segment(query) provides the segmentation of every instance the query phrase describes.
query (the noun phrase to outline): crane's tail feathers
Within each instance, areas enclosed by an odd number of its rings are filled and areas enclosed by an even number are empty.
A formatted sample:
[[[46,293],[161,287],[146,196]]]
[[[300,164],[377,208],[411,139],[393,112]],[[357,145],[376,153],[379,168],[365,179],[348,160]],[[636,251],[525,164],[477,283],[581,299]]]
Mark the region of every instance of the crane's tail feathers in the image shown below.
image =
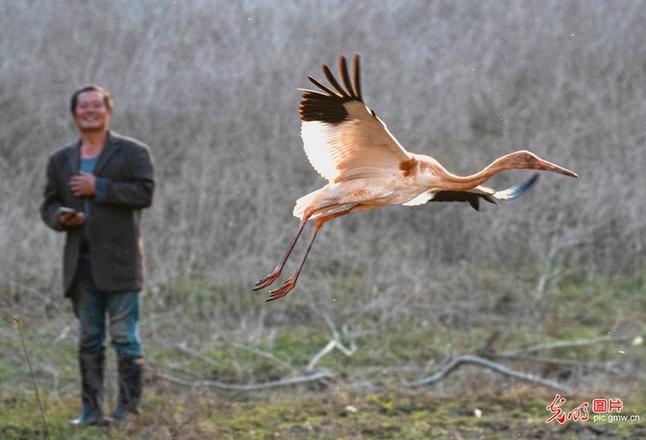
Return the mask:
[[[497,205],[499,205],[498,201],[495,199],[493,195],[480,195],[481,198],[490,203]]]
[[[531,178],[524,182],[520,184],[511,187],[504,190],[498,191],[492,195],[494,199],[501,200],[512,200],[517,198],[521,196],[532,188],[538,180],[539,176],[539,173],[535,173]],[[491,201],[489,198],[485,198],[486,200]]]

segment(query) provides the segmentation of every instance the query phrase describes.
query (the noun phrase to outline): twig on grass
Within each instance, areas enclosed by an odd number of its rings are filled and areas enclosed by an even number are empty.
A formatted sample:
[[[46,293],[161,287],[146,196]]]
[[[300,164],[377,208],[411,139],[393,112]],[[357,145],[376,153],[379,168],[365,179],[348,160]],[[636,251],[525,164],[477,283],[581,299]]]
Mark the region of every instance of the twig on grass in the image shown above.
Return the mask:
[[[312,371],[318,362],[327,354],[336,348],[348,357],[352,356],[356,350],[356,346],[349,349],[342,344],[336,340],[330,340],[328,344],[313,357],[306,367],[306,371]]]
[[[609,363],[585,361],[543,356],[536,356],[529,354],[520,354],[525,351],[522,349],[517,351],[499,352],[495,350],[494,345],[501,335],[500,331],[495,331],[486,341],[480,349],[476,350],[475,355],[488,359],[502,359],[512,361],[516,361],[538,363],[576,367],[594,368],[618,373]],[[582,340],[571,342],[562,342],[556,343],[558,347],[572,346],[572,342],[576,346],[596,340]],[[537,351],[537,349],[546,349],[554,347],[554,343],[550,344],[541,344],[529,347],[530,353]],[[605,337],[601,342],[609,342]]]
[[[468,363],[486,367],[500,374],[551,388],[565,393],[570,392],[568,388],[556,382],[541,378],[537,376],[511,369],[503,365],[481,357],[472,355],[463,355],[452,359],[442,368],[431,376],[409,383],[408,386],[416,386],[431,385],[438,382],[451,373],[460,366]]]
[[[331,331],[333,339],[311,359],[306,368],[306,371],[312,371],[321,359],[335,348],[342,352],[347,357],[351,357],[356,351],[357,347],[353,339],[351,342],[350,348],[348,348],[340,342],[341,337],[332,320],[327,314],[322,314]]]
[[[182,353],[190,356],[201,361],[206,364],[213,367],[218,367],[217,363],[208,357],[203,355],[202,354],[188,348],[183,342],[179,344],[172,344],[172,348]]]
[[[234,348],[248,352],[264,358],[288,370],[293,371],[295,370],[293,366],[270,353],[241,344],[235,343],[225,343]],[[219,367],[219,365],[212,359],[204,355],[189,348],[183,342],[179,344],[173,344],[172,348],[182,353],[190,356],[214,367]]]
[[[189,381],[162,373],[157,373],[156,376],[160,378],[176,384],[188,386],[203,387],[209,387],[227,390],[238,391],[253,391],[305,383],[334,377],[333,373],[327,369],[307,375],[291,377],[278,380],[259,383],[243,384],[225,383],[225,382],[205,380],[193,381]]]
[[[288,370],[293,371],[295,370],[293,366],[279,358],[271,353],[241,344],[235,343],[227,343],[232,347],[249,352],[258,356],[266,359],[271,361],[276,364]]]
[[[430,385],[438,382],[463,364],[468,363],[474,364],[488,368],[500,374],[551,388],[563,392],[568,392],[568,388],[561,384],[528,373],[517,371],[487,358],[498,358],[505,359],[579,366],[581,362],[573,360],[554,358],[523,356],[529,353],[552,349],[561,348],[577,347],[607,343],[626,342],[630,341],[632,345],[643,345],[643,337],[639,335],[627,336],[611,336],[592,339],[585,339],[538,344],[521,349],[504,352],[497,352],[493,350],[493,346],[499,334],[495,331],[481,349],[477,351],[477,355],[464,355],[453,358],[442,368],[431,376],[409,383],[410,386]],[[594,366],[610,370],[608,366],[598,364]]]

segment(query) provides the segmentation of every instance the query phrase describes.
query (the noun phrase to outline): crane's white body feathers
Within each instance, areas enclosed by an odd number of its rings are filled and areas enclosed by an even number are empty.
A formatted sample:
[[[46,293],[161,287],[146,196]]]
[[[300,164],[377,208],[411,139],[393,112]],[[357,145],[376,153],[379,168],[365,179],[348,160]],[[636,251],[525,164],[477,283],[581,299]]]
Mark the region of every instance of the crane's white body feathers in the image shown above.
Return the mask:
[[[375,203],[376,207],[390,201],[394,195],[394,191],[390,188],[379,184],[378,179],[357,179],[355,180],[338,183],[331,183],[298,199],[293,210],[293,215],[298,218],[303,218],[306,208],[316,207],[321,209],[310,218],[314,219],[321,215],[332,213],[326,207],[333,206],[338,206],[338,201],[343,199],[344,205],[364,205],[365,209],[369,209],[371,203]]]

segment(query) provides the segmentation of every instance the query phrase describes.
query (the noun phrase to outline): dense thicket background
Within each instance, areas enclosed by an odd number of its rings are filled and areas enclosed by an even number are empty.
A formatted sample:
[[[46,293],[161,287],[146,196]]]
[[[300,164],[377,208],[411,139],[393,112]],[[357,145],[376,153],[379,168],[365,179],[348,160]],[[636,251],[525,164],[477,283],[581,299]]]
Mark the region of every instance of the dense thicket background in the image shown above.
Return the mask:
[[[470,263],[512,267],[561,265],[571,272],[629,274],[644,267],[646,198],[640,196],[646,182],[646,136],[641,126],[646,117],[646,5],[642,2],[389,2],[378,7],[370,2],[157,2],[108,2],[100,5],[77,1],[43,2],[2,2],[0,166],[2,170],[0,224],[2,289],[56,289],[58,280],[61,237],[45,229],[37,215],[47,155],[76,136],[67,110],[68,96],[80,85],[99,82],[112,91],[116,101],[112,128],[148,142],[155,156],[159,186],[154,207],[145,214],[150,287],[197,274],[241,292],[272,265],[297,223],[290,215],[294,200],[324,183],[306,162],[299,134],[297,87],[307,87],[306,74],[320,75],[320,63],[335,64],[339,54],[362,53],[365,97],[407,149],[432,155],[456,173],[475,172],[499,155],[524,147],[580,173],[578,182],[547,174],[530,196],[502,208],[475,213],[463,206],[428,206],[416,209],[388,209],[337,221],[327,227],[314,251],[301,296],[321,283],[312,274],[328,269],[378,275],[401,265],[423,284],[437,278],[437,266]]]
[[[57,317],[50,331],[60,331],[59,322],[72,318],[59,290],[63,236],[45,228],[38,215],[48,154],[77,136],[67,109],[70,92],[90,82],[106,86],[116,98],[112,128],[150,144],[154,157],[158,184],[154,206],[144,213],[148,275],[145,302],[158,319],[173,317],[165,338],[191,340],[186,328],[200,321],[217,338],[260,341],[267,327],[324,321],[324,315],[341,324],[363,316],[388,327],[414,321],[468,329],[482,325],[504,328],[531,321],[538,327],[549,325],[564,282],[586,286],[598,279],[642,279],[646,257],[646,172],[646,3],[642,1],[390,1],[108,1],[0,1],[0,306],[33,317]],[[291,215],[294,200],[325,183],[308,164],[300,141],[299,87],[309,87],[305,74],[319,76],[322,62],[336,66],[338,55],[362,54],[363,96],[406,149],[435,157],[454,173],[472,174],[500,155],[525,147],[580,174],[578,180],[547,173],[526,197],[500,207],[485,206],[480,213],[458,204],[432,204],[416,208],[394,207],[335,220],[323,228],[296,290],[279,303],[266,306],[248,290],[277,263],[298,223]],[[603,304],[606,321],[587,323],[597,336],[616,330],[643,333],[643,301],[628,307],[629,316],[617,317],[621,298]],[[520,181],[528,174],[514,171],[489,182],[499,187]],[[162,334],[152,318],[142,326],[149,338]],[[561,316],[558,326],[567,327],[577,316]]]

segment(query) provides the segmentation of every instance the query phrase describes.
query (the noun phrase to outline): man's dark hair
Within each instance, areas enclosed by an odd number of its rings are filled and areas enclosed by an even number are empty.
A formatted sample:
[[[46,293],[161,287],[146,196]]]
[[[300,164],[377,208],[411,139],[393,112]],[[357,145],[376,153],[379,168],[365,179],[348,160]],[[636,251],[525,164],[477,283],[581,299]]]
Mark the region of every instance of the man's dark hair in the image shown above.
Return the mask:
[[[113,106],[113,100],[111,94],[104,87],[97,85],[88,85],[74,92],[71,98],[70,105],[70,110],[72,114],[75,114],[77,103],[78,97],[81,93],[91,91],[96,91],[102,93],[104,101],[106,107],[111,111]]]

